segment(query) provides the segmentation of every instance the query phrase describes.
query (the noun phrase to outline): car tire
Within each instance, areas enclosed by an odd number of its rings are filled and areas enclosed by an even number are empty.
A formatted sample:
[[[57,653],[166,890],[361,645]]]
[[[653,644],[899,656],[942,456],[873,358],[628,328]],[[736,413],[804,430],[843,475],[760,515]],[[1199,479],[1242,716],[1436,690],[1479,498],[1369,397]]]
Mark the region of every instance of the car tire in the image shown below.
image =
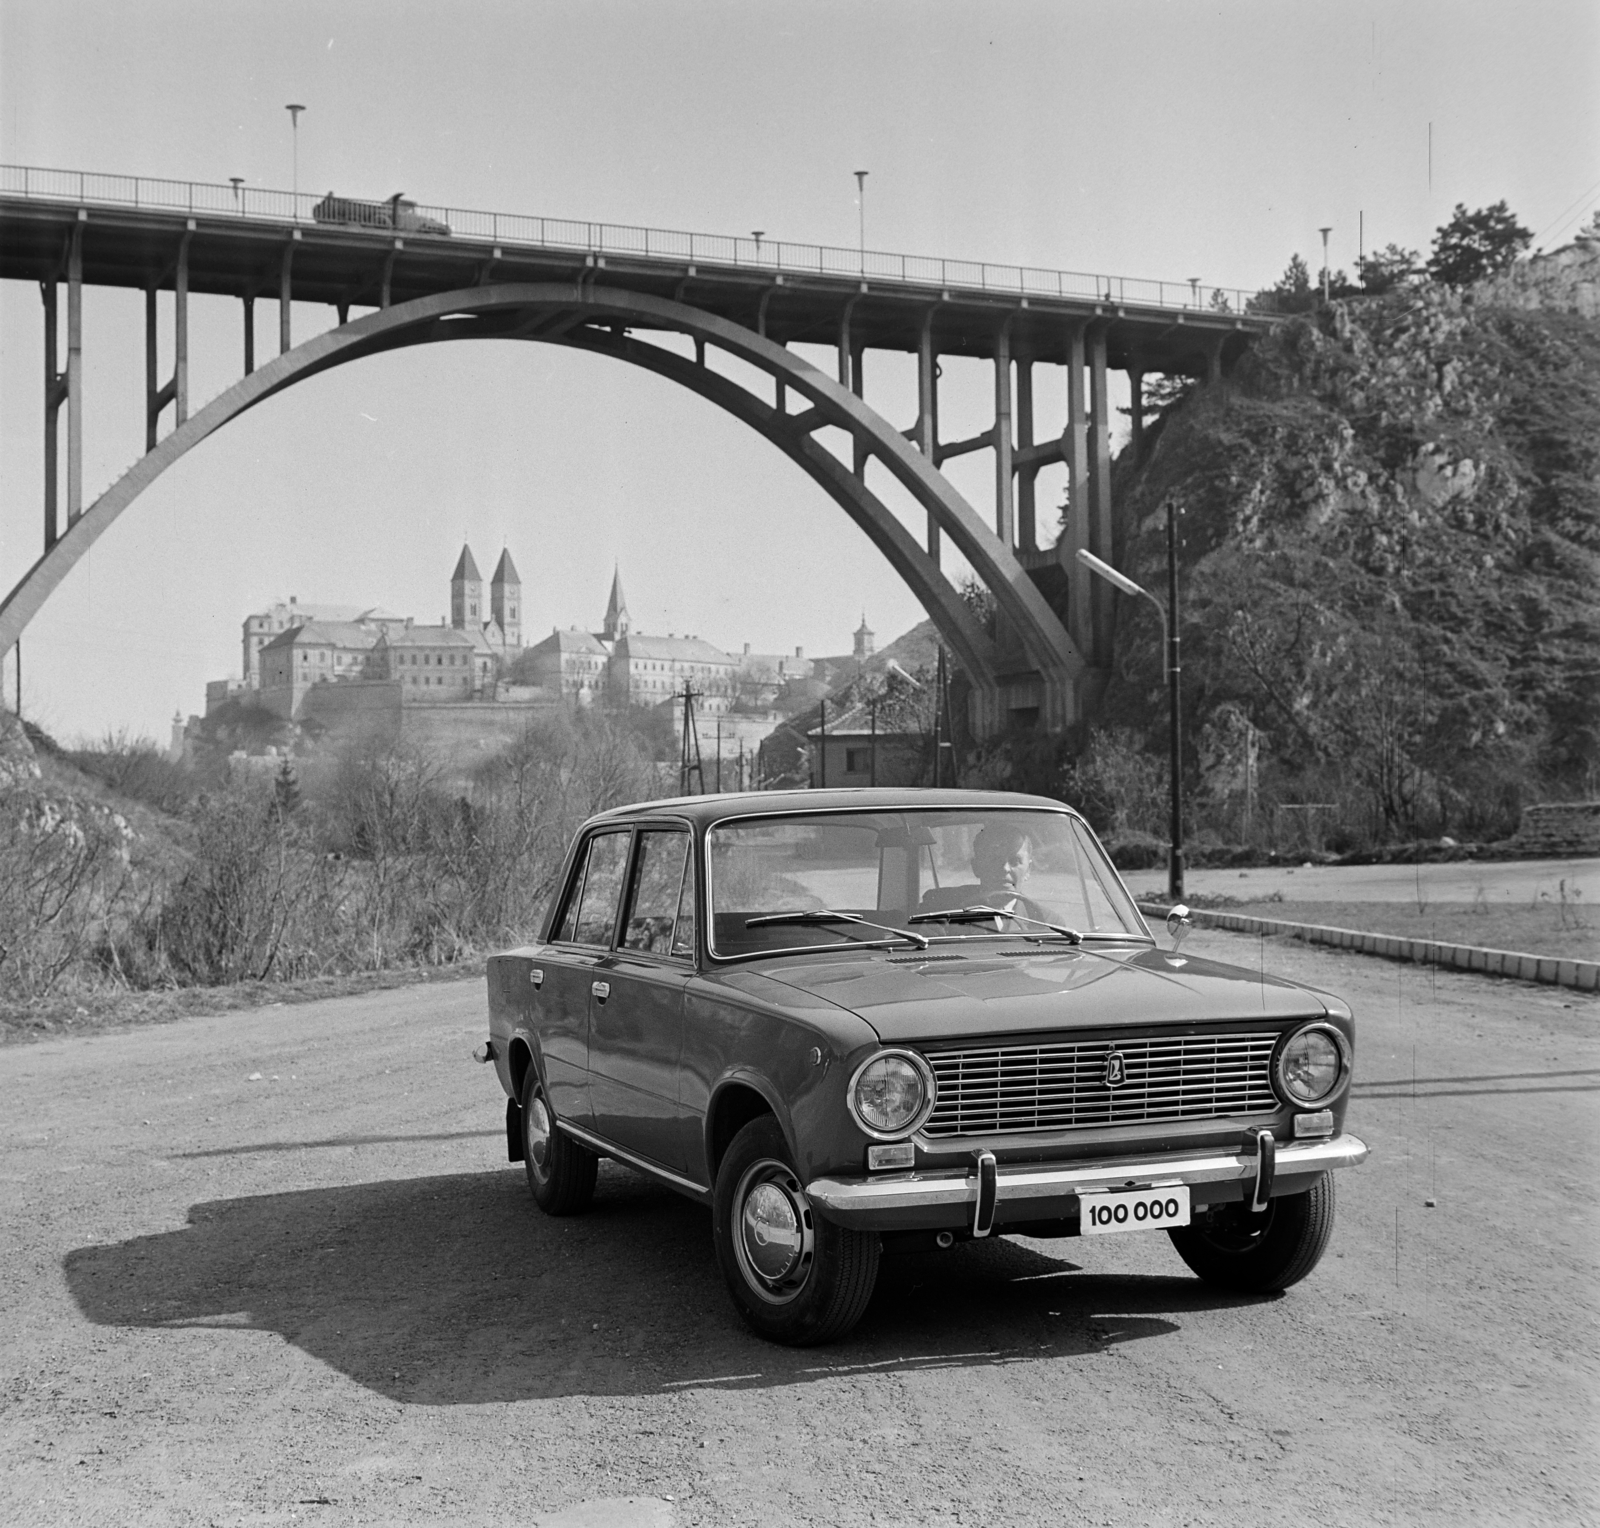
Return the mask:
[[[524,1085],[521,1109],[524,1162],[530,1191],[541,1209],[553,1216],[575,1215],[587,1210],[593,1198],[599,1158],[556,1128],[555,1117],[546,1100],[536,1069],[530,1066]]]
[[[1256,1216],[1246,1203],[1220,1205],[1199,1214],[1189,1226],[1172,1228],[1167,1232],[1180,1257],[1200,1278],[1213,1285],[1242,1293],[1271,1293],[1285,1289],[1307,1276],[1319,1262],[1332,1234],[1335,1215],[1334,1180],[1324,1172],[1307,1192],[1270,1199],[1267,1210]]]
[[[714,1235],[717,1255],[734,1304],[748,1325],[762,1338],[785,1345],[808,1346],[840,1339],[859,1322],[871,1297],[878,1273],[880,1242],[877,1233],[844,1229],[816,1215],[804,1192],[781,1128],[771,1115],[752,1120],[738,1132],[719,1165],[714,1194]]]

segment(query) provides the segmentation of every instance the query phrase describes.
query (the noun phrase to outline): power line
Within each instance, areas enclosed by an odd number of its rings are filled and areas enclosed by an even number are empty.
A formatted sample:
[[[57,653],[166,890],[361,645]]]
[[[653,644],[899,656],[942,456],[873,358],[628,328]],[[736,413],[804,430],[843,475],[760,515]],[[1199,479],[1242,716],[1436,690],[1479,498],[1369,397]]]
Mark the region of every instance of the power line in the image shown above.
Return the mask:
[[[1575,203],[1558,215],[1558,219],[1535,236],[1535,244],[1539,243],[1553,231],[1558,233],[1564,230],[1575,219],[1581,217],[1596,201],[1600,201],[1600,182],[1597,182],[1577,199]],[[1575,205],[1576,211],[1571,210]]]

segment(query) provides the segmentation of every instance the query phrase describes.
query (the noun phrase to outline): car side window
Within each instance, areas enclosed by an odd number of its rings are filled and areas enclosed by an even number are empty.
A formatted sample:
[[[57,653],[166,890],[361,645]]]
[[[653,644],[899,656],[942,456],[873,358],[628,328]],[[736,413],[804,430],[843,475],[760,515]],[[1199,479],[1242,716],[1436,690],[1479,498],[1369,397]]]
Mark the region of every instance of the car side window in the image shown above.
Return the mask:
[[[685,957],[692,960],[695,954],[696,937],[695,890],[696,886],[693,854],[691,847],[685,860],[678,904],[676,926],[672,942],[671,953],[675,956]]]
[[[612,942],[621,895],[630,833],[625,830],[597,834],[588,847],[581,891],[574,896],[557,937],[581,944],[609,948]]]
[[[657,955],[667,955],[675,950],[674,931],[690,835],[682,831],[645,831],[640,833],[621,947]]]

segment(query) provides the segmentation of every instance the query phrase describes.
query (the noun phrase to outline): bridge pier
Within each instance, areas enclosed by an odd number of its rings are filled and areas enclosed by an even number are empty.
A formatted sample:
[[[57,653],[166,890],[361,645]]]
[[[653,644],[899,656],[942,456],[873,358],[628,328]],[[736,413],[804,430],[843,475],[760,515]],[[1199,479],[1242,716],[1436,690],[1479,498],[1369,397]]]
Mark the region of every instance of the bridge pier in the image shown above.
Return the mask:
[[[1036,501],[1035,497],[1036,479],[1042,463],[1033,458],[1034,435],[1033,364],[1031,358],[1019,357],[1016,363],[1016,441],[1019,464],[1017,471],[1017,550],[1024,555],[1037,551]]]

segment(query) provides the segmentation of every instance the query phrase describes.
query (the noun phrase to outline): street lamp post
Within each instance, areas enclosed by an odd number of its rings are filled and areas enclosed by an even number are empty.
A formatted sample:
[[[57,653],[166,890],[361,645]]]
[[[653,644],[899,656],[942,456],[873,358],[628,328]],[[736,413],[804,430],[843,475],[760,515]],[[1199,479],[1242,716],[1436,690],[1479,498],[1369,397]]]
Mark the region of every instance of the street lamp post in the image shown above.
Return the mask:
[[[293,148],[292,173],[292,183],[294,218],[298,222],[298,117],[306,108],[303,104],[291,103],[284,108],[291,114]]]
[[[1323,296],[1325,304],[1329,301],[1330,293],[1329,260],[1329,237],[1332,225],[1319,228],[1323,245],[1323,262],[1322,273]]]
[[[1177,504],[1169,499],[1167,506],[1168,598],[1165,608],[1153,594],[1083,548],[1076,553],[1078,561],[1124,593],[1146,598],[1155,606],[1162,623],[1169,702],[1170,844],[1168,894],[1174,904],[1183,901],[1184,893],[1181,752],[1181,675],[1176,540]]]
[[[865,170],[857,170],[853,172],[858,184],[858,244],[862,274],[865,274],[864,259],[865,246],[864,231],[864,184],[869,172]]]

